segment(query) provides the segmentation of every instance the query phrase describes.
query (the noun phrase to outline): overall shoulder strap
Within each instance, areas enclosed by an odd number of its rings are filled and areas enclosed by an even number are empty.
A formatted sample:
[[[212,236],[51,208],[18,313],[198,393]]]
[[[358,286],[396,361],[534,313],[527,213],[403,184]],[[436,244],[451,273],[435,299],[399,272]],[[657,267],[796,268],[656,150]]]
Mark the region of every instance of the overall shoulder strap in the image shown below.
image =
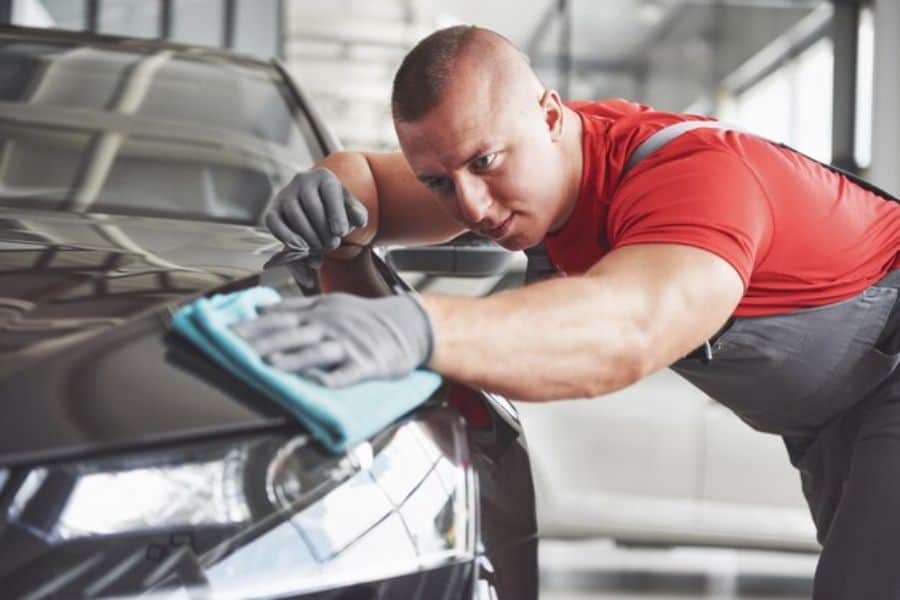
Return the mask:
[[[752,135],[795,153],[815,162],[835,173],[839,174],[868,191],[888,200],[900,202],[900,199],[872,183],[852,173],[813,158],[783,143],[773,141],[749,132],[737,126],[717,121],[686,121],[667,126],[653,134],[638,146],[629,158],[622,172],[622,178],[641,161],[684,133],[701,128],[712,128],[735,131]]]
[[[701,128],[711,128],[740,131],[744,132],[740,128],[717,121],[684,121],[667,126],[653,134],[644,141],[638,147],[630,156],[622,173],[622,178],[641,161],[684,133]]]

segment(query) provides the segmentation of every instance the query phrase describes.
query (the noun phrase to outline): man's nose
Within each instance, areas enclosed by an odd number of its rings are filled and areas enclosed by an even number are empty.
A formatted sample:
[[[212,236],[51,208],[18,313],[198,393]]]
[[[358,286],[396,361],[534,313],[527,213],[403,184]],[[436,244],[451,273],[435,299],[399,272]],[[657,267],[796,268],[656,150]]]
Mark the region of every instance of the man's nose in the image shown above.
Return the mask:
[[[477,177],[471,176],[463,176],[458,178],[454,185],[456,192],[456,200],[460,214],[467,223],[474,224],[480,223],[485,218],[492,203],[487,187],[484,181]]]

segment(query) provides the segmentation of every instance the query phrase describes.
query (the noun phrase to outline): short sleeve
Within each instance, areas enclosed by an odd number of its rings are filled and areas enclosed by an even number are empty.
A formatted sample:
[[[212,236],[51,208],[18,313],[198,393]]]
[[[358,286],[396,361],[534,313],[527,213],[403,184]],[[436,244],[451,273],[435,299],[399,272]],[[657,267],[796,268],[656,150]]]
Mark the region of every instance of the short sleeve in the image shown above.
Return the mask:
[[[687,153],[651,163],[652,157],[645,159],[647,164],[639,164],[620,185],[612,199],[607,221],[607,230],[611,248],[642,243],[674,243],[699,247],[716,254],[731,264],[739,274],[747,288],[755,266],[761,262],[772,240],[772,214],[766,194],[751,169],[740,158],[719,150],[705,150]]]

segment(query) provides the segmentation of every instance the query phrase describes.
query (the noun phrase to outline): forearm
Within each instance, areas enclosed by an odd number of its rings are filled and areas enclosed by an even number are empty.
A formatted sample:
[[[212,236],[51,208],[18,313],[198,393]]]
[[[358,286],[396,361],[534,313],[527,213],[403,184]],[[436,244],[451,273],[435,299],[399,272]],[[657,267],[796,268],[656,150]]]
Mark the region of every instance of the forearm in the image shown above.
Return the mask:
[[[330,154],[316,165],[332,171],[351,194],[364,204],[368,212],[368,218],[366,225],[352,231],[343,239],[342,244],[338,249],[328,252],[327,256],[338,259],[355,258],[359,253],[360,248],[371,244],[378,232],[380,212],[378,204],[377,185],[365,154],[358,152],[343,151]]]
[[[424,294],[422,299],[434,326],[435,345],[430,367],[453,379],[516,399],[534,401],[595,396],[627,386],[645,374],[646,328],[635,317],[635,312],[600,278],[573,277],[550,280],[483,298],[461,298]]]

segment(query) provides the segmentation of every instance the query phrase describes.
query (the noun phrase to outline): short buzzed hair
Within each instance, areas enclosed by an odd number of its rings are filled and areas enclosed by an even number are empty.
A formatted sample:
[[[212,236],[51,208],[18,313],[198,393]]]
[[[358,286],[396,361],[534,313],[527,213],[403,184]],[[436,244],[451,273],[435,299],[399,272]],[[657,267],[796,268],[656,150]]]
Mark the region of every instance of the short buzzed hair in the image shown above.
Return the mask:
[[[448,82],[451,78],[451,68],[453,63],[476,37],[479,31],[478,27],[471,25],[458,25],[439,30],[422,39],[404,58],[393,80],[391,103],[393,119],[399,122],[414,122],[420,119],[439,103]]]

